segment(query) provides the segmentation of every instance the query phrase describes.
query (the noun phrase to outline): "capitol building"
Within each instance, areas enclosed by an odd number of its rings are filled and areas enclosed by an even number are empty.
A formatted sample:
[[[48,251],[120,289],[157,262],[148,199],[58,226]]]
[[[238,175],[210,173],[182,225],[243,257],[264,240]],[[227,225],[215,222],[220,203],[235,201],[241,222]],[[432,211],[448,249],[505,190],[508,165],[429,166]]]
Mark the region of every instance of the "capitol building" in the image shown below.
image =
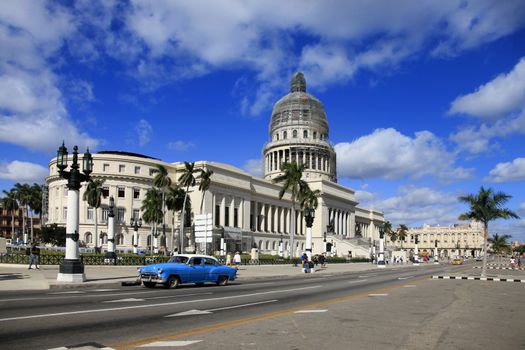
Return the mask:
[[[281,184],[271,181],[281,174],[281,164],[294,162],[304,165],[303,179],[307,182],[312,190],[319,190],[320,194],[312,228],[313,254],[328,252],[337,256],[369,257],[371,244],[379,240],[379,228],[384,222],[383,212],[359,207],[354,190],[337,183],[337,171],[336,154],[329,138],[329,126],[322,102],[307,92],[305,79],[302,73],[297,73],[292,77],[290,92],[275,103],[271,116],[269,128],[269,139],[263,148],[264,178],[255,177],[231,165],[210,161],[195,161],[195,169],[213,170],[210,187],[206,192],[199,191],[199,182],[188,190],[192,205],[188,220],[193,225],[185,225],[185,250],[203,252],[203,245],[195,241],[195,217],[200,214],[211,214],[213,227],[208,250],[218,251],[222,237],[225,242],[227,251],[248,251],[255,246],[261,254],[279,254],[290,250],[290,242],[295,242],[292,252],[296,255],[305,251],[306,224],[302,211],[297,208],[295,217],[291,218],[291,198],[288,192],[279,200]],[[156,166],[161,165],[167,169],[173,183],[177,182],[184,168],[184,162],[167,162],[148,156],[123,151],[101,151],[93,155],[93,169],[92,178],[104,179],[104,196],[96,217],[93,208],[81,200],[79,210],[79,229],[80,241],[88,247],[101,246],[103,250],[107,249],[107,223],[109,198],[113,196],[115,203],[115,242],[117,251],[131,251],[133,246],[131,220],[142,216],[141,207],[147,191],[152,187]],[[47,224],[54,223],[65,226],[67,214],[67,193],[66,180],[60,178],[55,158],[49,162],[50,175],[46,179],[48,190]],[[162,248],[170,250],[172,227],[175,227],[175,237],[178,237],[180,214],[174,215],[167,210],[165,237],[160,237],[159,244]],[[145,223],[139,229],[138,247],[143,251],[152,248],[152,227]],[[296,236],[290,241],[291,220],[295,220]],[[95,232],[95,216],[99,221],[98,226],[99,232]],[[81,199],[85,189],[84,185],[80,190]]]

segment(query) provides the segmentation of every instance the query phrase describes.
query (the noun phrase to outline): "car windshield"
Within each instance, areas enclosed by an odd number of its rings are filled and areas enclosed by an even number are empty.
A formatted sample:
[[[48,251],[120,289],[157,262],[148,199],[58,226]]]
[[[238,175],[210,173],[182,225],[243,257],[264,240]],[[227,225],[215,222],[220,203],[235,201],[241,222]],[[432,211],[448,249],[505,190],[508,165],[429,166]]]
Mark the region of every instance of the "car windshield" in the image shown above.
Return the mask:
[[[171,263],[183,263],[183,264],[187,263],[188,259],[188,257],[184,256],[174,256],[170,258],[168,262]]]

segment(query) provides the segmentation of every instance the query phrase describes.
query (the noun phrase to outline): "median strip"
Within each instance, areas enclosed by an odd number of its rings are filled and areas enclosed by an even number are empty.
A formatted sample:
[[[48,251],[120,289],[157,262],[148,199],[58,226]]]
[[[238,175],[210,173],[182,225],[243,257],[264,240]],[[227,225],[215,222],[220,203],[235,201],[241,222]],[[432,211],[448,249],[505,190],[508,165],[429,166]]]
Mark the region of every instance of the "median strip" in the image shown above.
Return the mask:
[[[441,279],[462,280],[472,280],[489,281],[510,282],[525,283],[525,279],[500,278],[490,277],[483,277],[463,276],[432,276],[432,279]]]

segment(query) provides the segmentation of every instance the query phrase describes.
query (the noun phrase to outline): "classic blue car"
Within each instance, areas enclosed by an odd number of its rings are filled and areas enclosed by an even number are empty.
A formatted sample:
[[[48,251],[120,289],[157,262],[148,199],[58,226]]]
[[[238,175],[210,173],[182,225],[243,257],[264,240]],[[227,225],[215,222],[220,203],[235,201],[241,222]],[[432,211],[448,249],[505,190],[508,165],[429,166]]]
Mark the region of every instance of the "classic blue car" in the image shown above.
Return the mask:
[[[229,281],[235,281],[237,270],[219,263],[215,257],[203,255],[182,254],[171,257],[167,263],[152,264],[139,268],[139,278],[145,287],[152,288],[157,284],[161,284],[166,288],[176,288],[179,284],[186,283],[193,283],[201,285],[207,282],[212,282],[218,285],[227,285]]]

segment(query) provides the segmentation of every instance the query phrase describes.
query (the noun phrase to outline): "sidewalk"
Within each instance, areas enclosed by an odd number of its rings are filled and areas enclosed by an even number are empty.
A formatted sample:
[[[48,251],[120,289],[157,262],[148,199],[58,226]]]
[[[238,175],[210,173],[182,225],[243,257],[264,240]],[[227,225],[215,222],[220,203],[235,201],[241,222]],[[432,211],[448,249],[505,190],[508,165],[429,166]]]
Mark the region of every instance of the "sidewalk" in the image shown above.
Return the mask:
[[[134,282],[138,274],[137,266],[97,266],[85,265],[86,282],[82,283],[57,282],[58,265],[42,265],[39,270],[34,269],[28,270],[27,265],[9,264],[0,264],[0,291],[19,290],[36,290],[81,288],[85,287],[98,288],[107,288],[120,286],[122,282]],[[303,274],[301,267],[294,267],[290,265],[249,265],[240,267],[237,275],[239,281],[270,277],[302,276],[307,277],[317,275],[322,275],[373,270],[378,270],[377,266],[369,263],[351,263],[347,264],[329,264],[326,269],[317,268],[315,273]],[[387,266],[386,269],[408,267],[412,264]]]

